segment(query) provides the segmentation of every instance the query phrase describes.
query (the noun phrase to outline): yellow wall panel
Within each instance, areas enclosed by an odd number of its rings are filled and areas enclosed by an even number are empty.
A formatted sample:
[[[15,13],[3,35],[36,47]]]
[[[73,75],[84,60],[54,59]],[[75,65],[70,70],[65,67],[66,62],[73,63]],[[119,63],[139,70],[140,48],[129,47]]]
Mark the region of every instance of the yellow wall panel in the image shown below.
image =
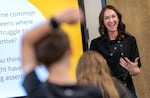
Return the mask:
[[[78,0],[30,0],[31,3],[39,9],[39,10],[45,17],[47,19],[60,12],[61,11],[62,11],[67,8],[72,7],[78,8]],[[65,24],[63,24],[62,27],[67,33],[70,39],[71,44],[73,52],[73,56],[71,69],[70,72],[71,76],[75,79],[75,70],[77,61],[80,56],[83,52],[82,45],[82,38],[80,26],[80,23],[76,24],[78,25],[70,25],[72,26]]]

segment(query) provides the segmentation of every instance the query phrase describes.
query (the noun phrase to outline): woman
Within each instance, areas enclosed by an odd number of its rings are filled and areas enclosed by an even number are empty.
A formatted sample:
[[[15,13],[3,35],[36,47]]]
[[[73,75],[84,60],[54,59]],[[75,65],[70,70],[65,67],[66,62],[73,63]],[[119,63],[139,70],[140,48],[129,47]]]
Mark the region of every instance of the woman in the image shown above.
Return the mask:
[[[124,23],[122,21],[122,17],[118,10],[113,6],[111,5],[106,5],[102,10],[99,16],[99,31],[100,35],[99,37],[92,40],[90,45],[90,49],[99,52],[106,60],[111,70],[112,74],[113,75],[119,79],[131,92],[134,97],[134,98],[138,98],[136,96],[135,89],[131,76],[134,76],[139,74],[140,72],[140,68],[141,64],[139,56],[138,48],[137,46],[135,37],[127,33],[125,29],[126,29],[126,27]]]
[[[70,8],[52,18],[45,23],[39,26],[28,32],[23,36],[22,43],[22,61],[25,77],[23,85],[27,93],[28,98],[101,98],[101,96],[97,88],[93,86],[81,85],[76,84],[76,83],[72,78],[69,73],[71,63],[71,50],[69,41],[68,37],[64,31],[63,31],[59,28],[59,24],[64,23],[70,24],[74,24],[78,22],[80,20],[82,20],[82,12],[78,11],[77,9],[71,8]],[[50,73],[50,77],[48,79],[46,83],[41,83],[38,79],[36,75],[34,70],[36,66],[40,65],[38,64],[44,64]]]
[[[104,58],[98,53],[94,51],[87,51],[83,53],[83,54],[80,58],[77,65],[76,75],[77,77],[77,82],[83,84],[93,84],[99,87],[100,91],[102,94],[103,98],[132,98],[130,92],[116,79],[111,77],[110,71],[106,62]]]

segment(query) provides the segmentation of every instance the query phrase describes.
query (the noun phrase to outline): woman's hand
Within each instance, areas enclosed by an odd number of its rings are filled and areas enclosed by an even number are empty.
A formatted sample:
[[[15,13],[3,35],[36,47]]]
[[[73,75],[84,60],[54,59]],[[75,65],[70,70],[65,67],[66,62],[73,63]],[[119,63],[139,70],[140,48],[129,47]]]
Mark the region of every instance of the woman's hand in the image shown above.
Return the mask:
[[[140,73],[140,68],[138,66],[138,61],[139,57],[135,58],[135,61],[134,62],[130,61],[127,57],[123,58],[120,58],[120,60],[119,64],[131,73],[129,74],[134,76]]]

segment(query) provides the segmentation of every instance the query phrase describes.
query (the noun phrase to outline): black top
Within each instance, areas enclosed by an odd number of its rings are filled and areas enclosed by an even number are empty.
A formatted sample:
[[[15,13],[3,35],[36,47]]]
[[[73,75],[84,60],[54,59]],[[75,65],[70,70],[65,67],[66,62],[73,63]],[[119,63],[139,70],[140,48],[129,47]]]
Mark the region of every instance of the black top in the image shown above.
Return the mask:
[[[120,39],[115,40],[111,40],[110,42],[110,40],[99,37],[95,39],[94,38],[91,42],[90,49],[93,50],[94,50],[100,53],[106,60],[111,70],[113,75],[117,77],[127,77],[129,76],[129,72],[119,64],[119,61],[120,57],[126,57],[130,59],[130,60],[134,62],[135,58],[140,56],[139,55],[139,54],[136,41],[135,39],[136,38],[130,35],[126,35],[128,36],[123,40],[118,40]],[[140,59],[138,60],[138,64],[139,68],[141,66]]]
[[[93,50],[99,52],[106,60],[110,69],[111,69],[112,75],[116,77],[121,80],[122,83],[129,88],[129,90],[133,93],[135,93],[135,89],[130,75],[128,71],[119,64],[120,57],[126,57],[130,59],[130,60],[134,62],[135,58],[138,57],[139,57],[139,53],[135,37],[131,35],[127,35],[126,38],[121,40],[122,39],[110,40],[105,38],[99,37],[92,40],[90,46],[90,50]],[[138,66],[141,67],[141,63],[139,58],[138,62]]]
[[[44,83],[41,83],[38,79],[34,71],[30,73],[25,77],[25,79],[23,85],[27,93],[28,98],[102,98],[101,93],[100,95],[99,89],[94,86],[80,85],[60,85],[48,82]]]

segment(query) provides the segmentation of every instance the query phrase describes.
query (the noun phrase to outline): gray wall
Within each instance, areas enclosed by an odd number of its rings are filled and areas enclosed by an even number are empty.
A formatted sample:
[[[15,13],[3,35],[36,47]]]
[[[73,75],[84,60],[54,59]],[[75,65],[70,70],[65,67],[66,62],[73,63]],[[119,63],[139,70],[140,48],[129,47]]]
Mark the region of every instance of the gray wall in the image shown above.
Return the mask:
[[[85,14],[86,21],[88,32],[89,30],[89,44],[91,40],[96,37],[99,36],[98,29],[99,24],[98,26],[99,22],[98,21],[98,17],[102,7],[101,0],[84,0]]]

